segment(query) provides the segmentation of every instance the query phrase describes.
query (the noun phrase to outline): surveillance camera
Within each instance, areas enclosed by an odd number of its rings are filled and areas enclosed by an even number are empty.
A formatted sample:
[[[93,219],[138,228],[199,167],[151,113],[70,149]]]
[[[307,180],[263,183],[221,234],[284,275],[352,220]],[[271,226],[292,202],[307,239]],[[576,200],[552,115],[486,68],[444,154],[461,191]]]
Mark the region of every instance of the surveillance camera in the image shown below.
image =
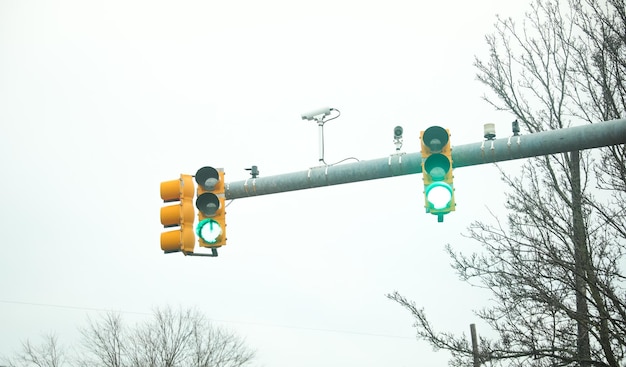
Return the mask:
[[[400,126],[396,126],[394,129],[394,139],[401,139],[402,137],[403,132],[403,128]]]
[[[400,151],[401,148],[403,143],[402,139],[403,129],[401,126],[396,126],[394,129],[394,142],[396,149],[396,151]]]
[[[333,109],[334,108],[327,107],[316,110],[310,112],[302,115],[302,120],[320,120],[329,115]]]
[[[520,132],[520,125],[517,119],[516,120],[512,122],[512,131],[514,135],[514,136],[518,136]]]

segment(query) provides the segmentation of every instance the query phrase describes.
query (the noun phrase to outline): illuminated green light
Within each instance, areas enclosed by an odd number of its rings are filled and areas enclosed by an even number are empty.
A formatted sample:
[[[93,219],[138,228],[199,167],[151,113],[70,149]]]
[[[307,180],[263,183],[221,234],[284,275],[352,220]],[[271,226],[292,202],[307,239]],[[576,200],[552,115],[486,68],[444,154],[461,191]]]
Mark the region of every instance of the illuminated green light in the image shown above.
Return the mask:
[[[196,234],[204,241],[211,244],[217,242],[219,238],[222,233],[222,229],[219,223],[211,218],[200,221],[196,228]]]
[[[427,199],[434,209],[443,209],[449,206],[453,194],[453,190],[451,186],[444,182],[434,182],[426,188],[425,193]]]

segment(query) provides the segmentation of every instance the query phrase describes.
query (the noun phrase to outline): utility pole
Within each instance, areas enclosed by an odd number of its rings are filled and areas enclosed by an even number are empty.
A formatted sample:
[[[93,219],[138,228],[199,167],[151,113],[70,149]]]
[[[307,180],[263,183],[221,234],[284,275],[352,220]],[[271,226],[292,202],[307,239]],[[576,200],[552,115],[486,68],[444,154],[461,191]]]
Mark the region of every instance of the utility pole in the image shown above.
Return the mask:
[[[479,142],[452,147],[453,168],[457,168],[560,153],[609,146],[626,143],[626,119],[615,120],[566,128]],[[307,189],[418,173],[422,173],[422,152],[413,153],[398,153],[382,158],[338,165],[325,165],[309,168],[308,170],[265,177],[257,177],[225,184],[225,199],[235,199]]]
[[[476,329],[475,324],[470,324],[470,329],[472,346],[473,362],[473,367],[480,367],[480,362],[478,345],[478,341]]]

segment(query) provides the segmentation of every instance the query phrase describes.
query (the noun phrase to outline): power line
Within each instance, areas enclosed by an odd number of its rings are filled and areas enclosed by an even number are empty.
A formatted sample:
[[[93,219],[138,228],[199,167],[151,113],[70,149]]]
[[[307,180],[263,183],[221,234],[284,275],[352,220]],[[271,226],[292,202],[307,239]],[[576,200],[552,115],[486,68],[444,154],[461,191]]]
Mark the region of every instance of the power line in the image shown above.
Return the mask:
[[[355,335],[401,339],[409,339],[414,340],[414,337],[394,335],[366,332],[346,330],[307,327],[301,326],[285,325],[244,321],[223,320],[210,318],[206,319],[210,321],[220,323],[250,325],[264,327],[269,327],[287,329],[307,331]],[[0,303],[44,307],[86,311],[105,312],[113,312],[125,314],[130,314],[152,316],[153,314],[151,313],[132,311],[88,307],[42,303],[18,301],[6,300],[0,300]]]
[[[104,312],[117,312],[126,314],[130,314],[151,315],[151,314],[143,312],[125,311],[120,311],[111,309],[95,308],[86,307],[78,306],[62,305],[54,304],[43,303],[27,302],[20,301],[0,300],[0,303],[13,304],[44,307],[57,308],[68,309],[89,311]]]

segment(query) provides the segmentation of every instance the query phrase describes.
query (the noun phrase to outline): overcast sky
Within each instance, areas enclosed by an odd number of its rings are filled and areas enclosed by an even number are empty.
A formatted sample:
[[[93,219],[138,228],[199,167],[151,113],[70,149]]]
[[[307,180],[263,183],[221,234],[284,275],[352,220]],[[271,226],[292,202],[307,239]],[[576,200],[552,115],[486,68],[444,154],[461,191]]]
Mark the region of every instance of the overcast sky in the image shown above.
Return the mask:
[[[160,249],[159,183],[208,165],[225,168],[227,182],[248,178],[246,168],[256,164],[263,176],[299,171],[318,165],[318,125],[299,119],[302,113],[326,106],[339,109],[343,115],[325,126],[325,160],[330,163],[352,156],[362,160],[381,158],[394,152],[393,127],[404,126],[404,152],[419,152],[419,131],[436,124],[452,130],[452,146],[481,141],[484,123],[495,123],[499,138],[508,135],[513,115],[497,112],[480,98],[489,91],[476,80],[473,59],[488,54],[483,35],[492,31],[496,15],[521,17],[527,2],[504,2],[499,0],[428,2],[401,0],[369,1],[14,1],[0,0],[0,171],[2,254],[0,258],[0,355],[12,355],[26,338],[38,343],[42,334],[55,332],[64,346],[71,348],[80,340],[77,327],[108,310],[120,311],[129,324],[145,320],[158,306],[195,307],[218,325],[238,333],[256,353],[258,366],[444,366],[449,355],[415,339],[410,314],[384,296],[395,289],[425,308],[438,330],[469,333],[469,323],[478,323],[478,332],[486,332],[472,312],[488,303],[489,295],[458,280],[443,249],[447,243],[466,254],[479,248],[462,234],[474,219],[491,221],[488,210],[503,216],[504,190],[494,165],[455,169],[457,211],[447,216],[443,224],[423,211],[422,176],[414,175],[236,200],[227,208],[228,245],[219,251],[219,258],[197,258],[174,254],[164,255]],[[501,165],[513,174],[516,162]]]

